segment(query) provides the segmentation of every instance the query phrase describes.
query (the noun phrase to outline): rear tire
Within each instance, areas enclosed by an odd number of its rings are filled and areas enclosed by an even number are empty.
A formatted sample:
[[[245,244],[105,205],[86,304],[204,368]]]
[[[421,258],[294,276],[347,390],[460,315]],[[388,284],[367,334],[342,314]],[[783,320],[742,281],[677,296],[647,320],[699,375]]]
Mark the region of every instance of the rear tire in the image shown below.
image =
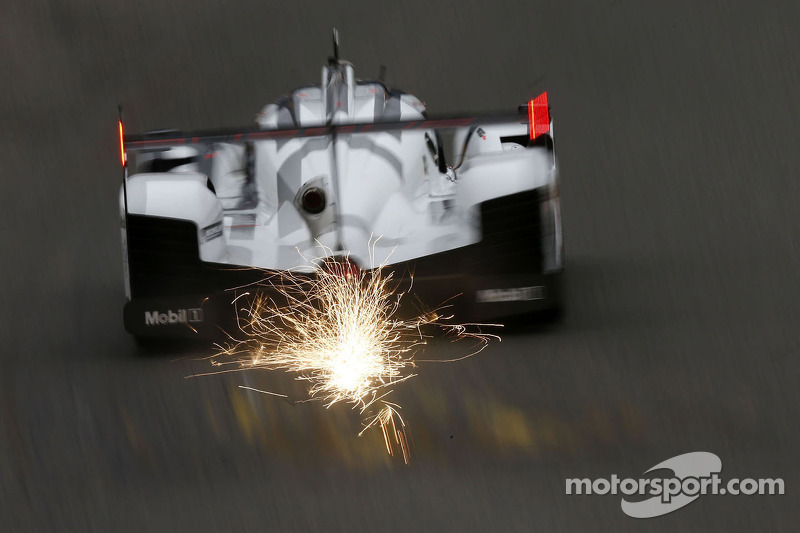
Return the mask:
[[[211,341],[204,339],[179,339],[166,337],[134,336],[133,336],[136,346],[136,354],[143,357],[154,357],[170,355],[183,355],[184,353],[205,354],[211,355],[213,350]]]

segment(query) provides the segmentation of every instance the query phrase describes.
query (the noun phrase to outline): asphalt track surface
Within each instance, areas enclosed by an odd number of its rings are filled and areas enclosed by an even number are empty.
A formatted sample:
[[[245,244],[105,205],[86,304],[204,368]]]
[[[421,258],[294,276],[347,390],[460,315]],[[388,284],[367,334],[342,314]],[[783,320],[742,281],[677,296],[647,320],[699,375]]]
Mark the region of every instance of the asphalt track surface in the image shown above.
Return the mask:
[[[263,1],[79,2],[6,2],[0,22],[0,153],[3,243],[0,385],[0,531],[324,531],[522,531],[536,529],[795,530],[800,519],[796,496],[800,486],[798,372],[800,308],[800,194],[797,103],[800,3],[787,1],[432,2],[272,3]],[[559,326],[519,329],[474,358],[447,365],[420,365],[419,376],[394,391],[411,429],[414,448],[410,466],[386,456],[378,433],[357,438],[360,419],[346,408],[297,405],[243,391],[238,385],[256,381],[280,392],[297,392],[299,386],[280,376],[227,376],[185,380],[184,376],[207,369],[206,363],[181,360],[186,351],[142,358],[121,325],[122,282],[117,203],[116,105],[123,102],[131,131],[168,126],[190,129],[250,124],[256,110],[290,88],[318,80],[334,24],[341,31],[343,56],[354,62],[361,77],[377,76],[380,63],[388,66],[387,81],[425,99],[432,113],[509,109],[546,88],[553,105],[568,263],[567,314]],[[565,496],[566,477],[635,477],[666,458],[701,449],[720,456],[723,477],[782,477],[785,496],[705,496],[673,514],[641,521],[623,515],[619,496]],[[436,355],[458,354],[462,348],[439,342]]]

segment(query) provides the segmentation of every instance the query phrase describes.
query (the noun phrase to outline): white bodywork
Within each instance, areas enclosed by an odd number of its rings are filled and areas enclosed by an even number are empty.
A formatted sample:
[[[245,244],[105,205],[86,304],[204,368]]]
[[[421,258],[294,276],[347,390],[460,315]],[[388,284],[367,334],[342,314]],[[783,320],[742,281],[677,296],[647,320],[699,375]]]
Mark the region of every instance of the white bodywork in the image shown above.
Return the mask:
[[[139,158],[144,163],[170,155],[184,163],[165,172],[153,172],[143,163],[127,181],[128,213],[188,220],[197,223],[201,260],[272,269],[291,269],[307,265],[307,259],[345,253],[363,268],[401,262],[479,242],[481,235],[477,206],[486,200],[546,186],[552,190],[549,213],[559,229],[555,163],[552,153],[543,147],[526,147],[502,138],[528,135],[526,123],[479,127],[480,135],[465,129],[456,132],[453,151],[457,168],[441,172],[437,161],[441,156],[435,131],[398,131],[255,141],[249,150],[239,144],[216,144],[198,148],[196,155],[169,150]],[[415,120],[423,117],[425,105],[411,95],[388,91],[382,83],[357,83],[350,63],[340,62],[322,68],[322,85],[297,89],[282,102],[268,105],[258,114],[257,123],[264,129],[358,123],[382,120]],[[315,214],[302,207],[302,194],[310,188],[323,191],[326,201],[323,211]],[[556,232],[560,241],[549,262],[552,269],[561,268],[560,231]],[[221,222],[224,229],[219,235],[210,228]],[[213,184],[214,193],[207,186],[207,179]]]

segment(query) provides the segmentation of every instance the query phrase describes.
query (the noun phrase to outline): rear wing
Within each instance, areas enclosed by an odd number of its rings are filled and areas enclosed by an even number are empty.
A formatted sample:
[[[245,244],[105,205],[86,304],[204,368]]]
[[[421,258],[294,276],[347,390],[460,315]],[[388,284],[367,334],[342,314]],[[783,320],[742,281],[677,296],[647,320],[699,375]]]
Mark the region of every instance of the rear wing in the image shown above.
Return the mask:
[[[354,123],[283,129],[264,130],[258,127],[253,127],[192,132],[171,132],[155,136],[151,134],[125,134],[121,114],[119,121],[120,159],[123,167],[127,166],[127,153],[139,151],[203,143],[245,143],[250,141],[288,139],[342,134],[375,133],[394,131],[407,131],[432,129],[437,130],[512,123],[528,123],[531,140],[549,131],[549,111],[546,92],[521,107],[517,113],[502,113],[479,116],[449,117],[445,118],[387,122]]]

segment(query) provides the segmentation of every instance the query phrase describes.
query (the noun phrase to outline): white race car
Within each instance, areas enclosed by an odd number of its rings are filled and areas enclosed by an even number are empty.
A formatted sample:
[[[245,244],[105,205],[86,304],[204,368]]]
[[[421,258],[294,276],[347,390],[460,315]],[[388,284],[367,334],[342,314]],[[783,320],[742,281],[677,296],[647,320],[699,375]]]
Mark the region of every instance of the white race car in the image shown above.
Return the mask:
[[[120,198],[127,301],[124,314],[126,330],[137,336],[216,336],[236,323],[231,289],[256,282],[271,271],[303,271],[310,259],[346,257],[362,270],[382,266],[404,283],[413,272],[413,294],[431,310],[445,302],[459,320],[496,320],[507,316],[558,309],[563,258],[557,175],[552,123],[545,93],[514,112],[497,116],[428,119],[424,103],[412,95],[388,88],[382,81],[358,81],[351,64],[338,59],[338,53],[322,69],[321,85],[301,87],[257,114],[257,128],[197,133],[158,132],[125,136],[121,117],[119,127],[123,183]],[[447,162],[441,134],[452,135],[452,166]]]

